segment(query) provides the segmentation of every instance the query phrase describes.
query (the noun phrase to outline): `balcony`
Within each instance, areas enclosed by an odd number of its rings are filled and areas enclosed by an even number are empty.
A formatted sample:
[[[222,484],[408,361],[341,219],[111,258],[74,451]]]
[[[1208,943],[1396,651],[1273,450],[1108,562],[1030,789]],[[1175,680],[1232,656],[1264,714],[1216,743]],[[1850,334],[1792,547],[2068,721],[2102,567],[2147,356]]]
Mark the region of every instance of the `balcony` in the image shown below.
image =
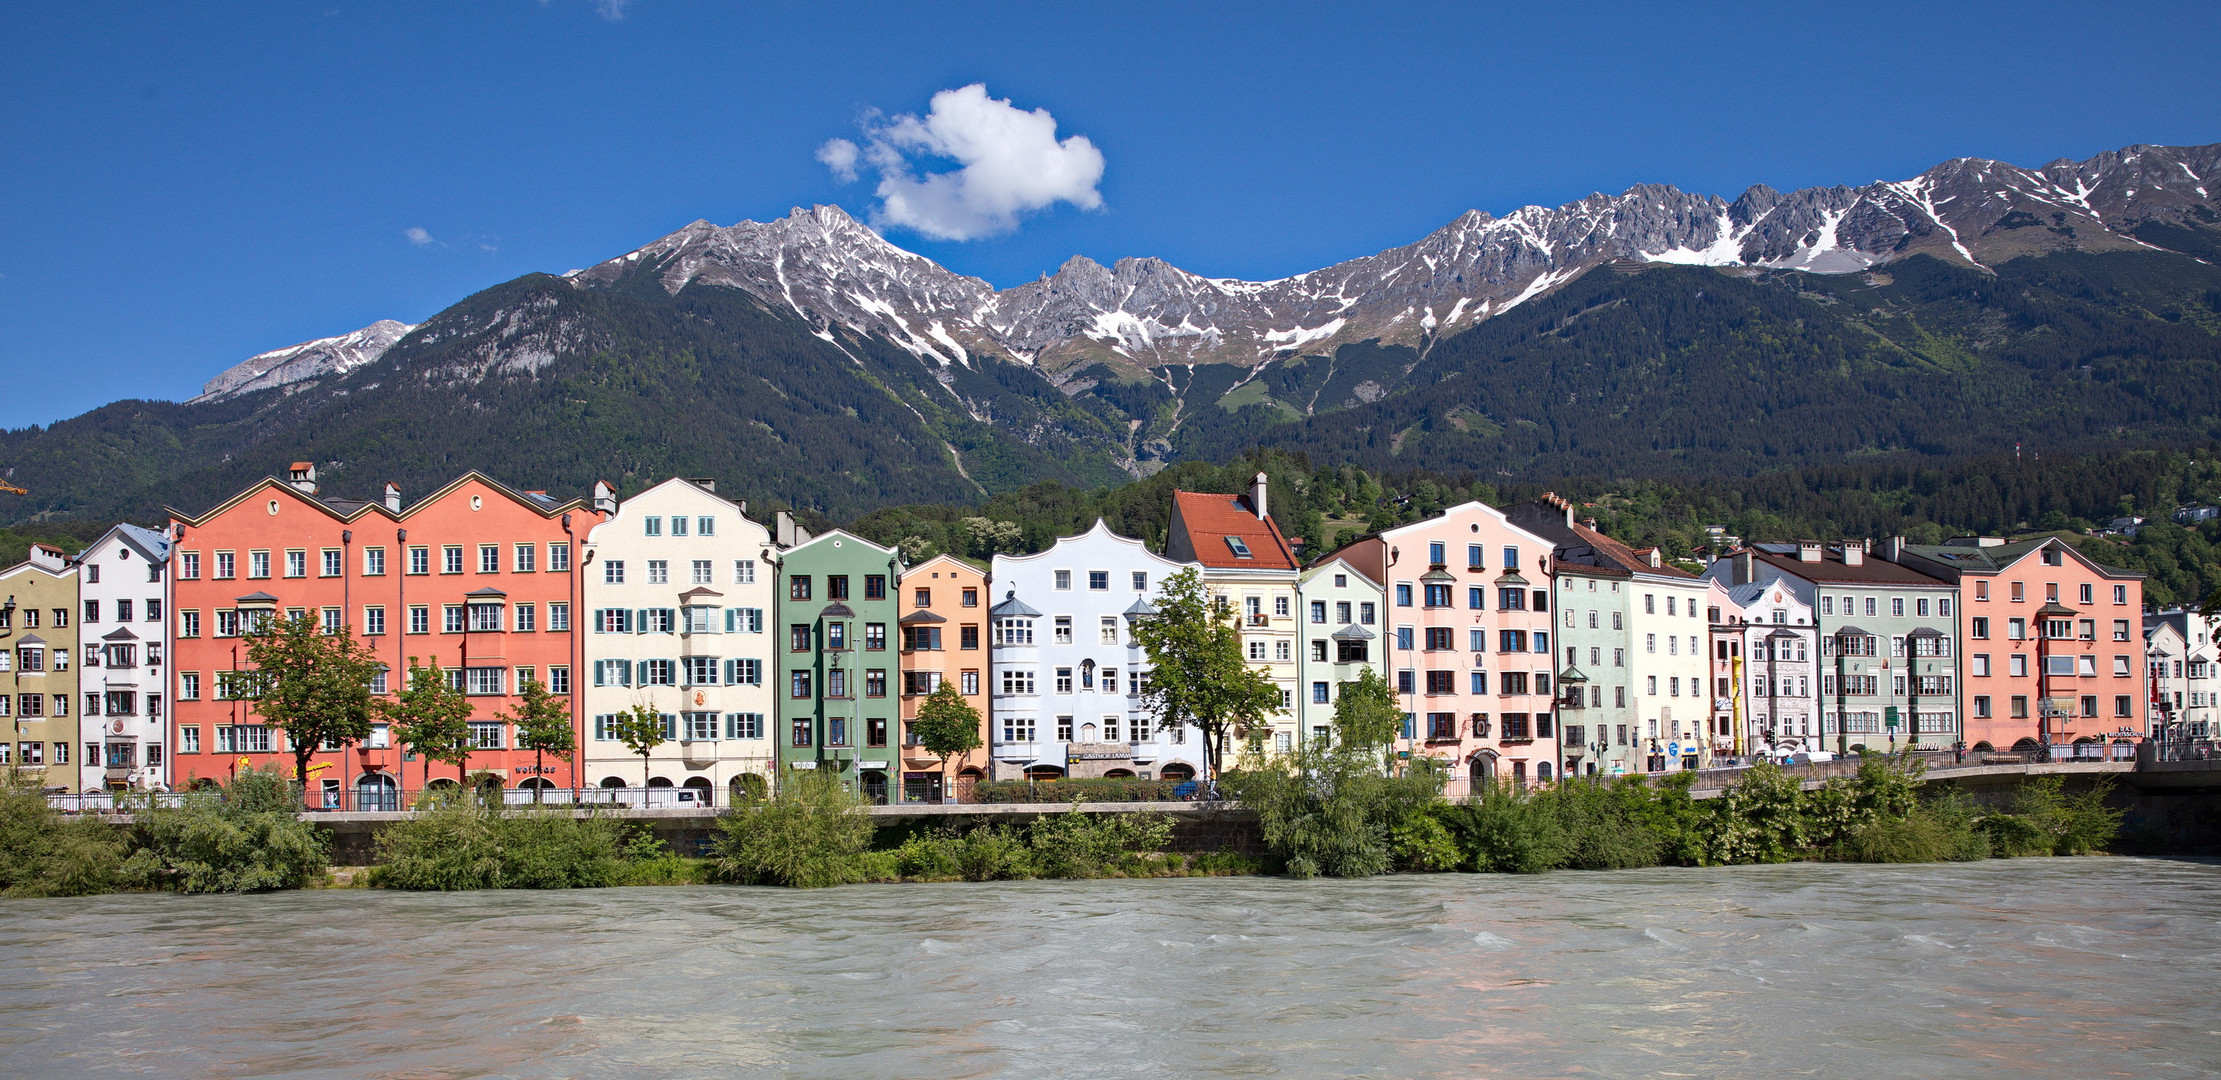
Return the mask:
[[[1260,613],[1253,613],[1246,616],[1246,625],[1252,628],[1265,628],[1268,624],[1268,617]]]

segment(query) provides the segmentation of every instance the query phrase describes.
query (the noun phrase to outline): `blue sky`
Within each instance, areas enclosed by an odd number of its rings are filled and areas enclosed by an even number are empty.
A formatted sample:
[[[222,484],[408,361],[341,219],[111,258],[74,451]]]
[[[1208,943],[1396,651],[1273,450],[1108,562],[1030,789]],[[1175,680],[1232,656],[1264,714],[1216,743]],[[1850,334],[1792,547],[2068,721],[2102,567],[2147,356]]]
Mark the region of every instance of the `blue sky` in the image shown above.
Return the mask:
[[[1057,203],[986,239],[953,242],[893,229],[894,242],[1006,287],[1052,270],[1068,256],[1156,255],[1209,276],[1278,277],[1410,241],[1472,207],[1500,213],[1652,181],[1731,196],[1753,182],[1784,188],[1906,177],[1950,156],[1977,155],[2032,165],[2137,143],[2221,142],[2221,41],[2210,5],[1860,4],[1799,16],[1800,5],[1287,4],[919,5],[582,0],[176,4],[87,3],[9,4],[0,18],[0,427],[50,422],[122,397],[179,399],[248,354],[393,318],[415,322],[482,287],[536,270],[561,272],[629,250],[700,217],[724,224],[826,201],[869,212],[873,177],[842,184],[816,156],[830,138],[867,145],[894,115],[926,113],[934,93],[980,82],[992,97],[1053,114],[1058,138],[1081,135],[1102,157],[1097,210]]]

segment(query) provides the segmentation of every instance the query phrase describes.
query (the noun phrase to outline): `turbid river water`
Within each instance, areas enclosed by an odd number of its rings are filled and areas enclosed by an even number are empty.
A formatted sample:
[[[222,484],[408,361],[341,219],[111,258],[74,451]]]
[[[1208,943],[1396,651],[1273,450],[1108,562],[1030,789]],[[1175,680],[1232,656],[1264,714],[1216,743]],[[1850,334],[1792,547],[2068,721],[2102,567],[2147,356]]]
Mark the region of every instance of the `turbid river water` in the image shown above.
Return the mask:
[[[113,896],[76,901],[0,901],[0,1072],[10,1075],[808,1077],[2178,1077],[2221,1073],[2221,865],[2095,857],[1916,867],[1806,866],[1305,882],[1253,879],[866,886],[813,892],[713,887],[439,895],[338,891],[243,897]]]

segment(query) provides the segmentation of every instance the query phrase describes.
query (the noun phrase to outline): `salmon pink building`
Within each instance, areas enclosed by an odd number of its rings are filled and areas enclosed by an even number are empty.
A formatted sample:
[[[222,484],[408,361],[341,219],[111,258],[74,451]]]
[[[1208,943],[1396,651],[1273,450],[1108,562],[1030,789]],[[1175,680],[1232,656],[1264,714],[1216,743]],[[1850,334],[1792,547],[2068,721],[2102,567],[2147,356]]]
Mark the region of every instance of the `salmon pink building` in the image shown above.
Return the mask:
[[[901,682],[900,716],[902,725],[900,802],[939,802],[949,795],[961,795],[986,776],[991,760],[989,749],[988,651],[985,640],[989,583],[984,569],[944,553],[903,571],[898,599]],[[910,727],[922,703],[944,683],[952,684],[980,717],[979,749],[951,757],[945,764],[919,744]]]
[[[1503,513],[1480,502],[1467,502],[1430,518],[1348,544],[1327,559],[1341,558],[1387,588],[1387,646],[1382,659],[1407,714],[1402,749],[1440,759],[1451,769],[1452,792],[1477,791],[1491,781],[1550,782],[1562,775],[1564,760],[1557,735],[1551,613],[1551,541],[1510,524]]]
[[[2053,757],[2087,757],[2128,752],[2106,747],[2143,738],[2148,729],[2148,689],[2142,642],[2143,574],[2102,566],[2056,536],[2009,543],[1999,538],[1963,537],[1942,545],[1914,545],[1895,539],[1884,543],[1884,557],[1959,586],[1963,649],[1964,740],[1969,749],[2030,752],[2044,747]]]
[[[249,668],[243,634],[259,620],[310,614],[332,631],[346,625],[388,665],[374,691],[396,691],[411,659],[446,668],[473,705],[471,771],[497,774],[504,786],[566,788],[578,783],[568,763],[552,758],[537,765],[501,715],[515,708],[523,681],[537,678],[571,702],[575,725],[579,656],[573,616],[579,602],[573,552],[602,514],[587,504],[508,487],[472,471],[405,509],[393,484],[375,502],[320,496],[312,463],[301,462],[283,480],[268,478],[198,515],[171,511],[174,542],[174,778],[179,787],[226,778],[241,767],[292,766],[283,732],[263,724],[234,674]],[[307,796],[313,805],[398,809],[403,792],[458,779],[456,766],[428,762],[401,745],[382,724],[362,745],[318,752]]]

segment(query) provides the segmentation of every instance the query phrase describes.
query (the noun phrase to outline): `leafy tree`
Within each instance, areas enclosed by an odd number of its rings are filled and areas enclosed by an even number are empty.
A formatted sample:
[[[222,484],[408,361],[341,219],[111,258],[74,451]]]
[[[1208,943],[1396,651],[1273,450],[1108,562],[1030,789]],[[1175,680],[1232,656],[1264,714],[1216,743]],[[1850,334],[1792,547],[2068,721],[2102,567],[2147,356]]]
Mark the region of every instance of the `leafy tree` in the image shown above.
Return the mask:
[[[943,680],[921,705],[909,729],[926,750],[939,758],[945,785],[948,761],[951,757],[977,749],[983,745],[980,735],[981,718],[978,710],[970,705],[950,682]]]
[[[651,767],[649,757],[654,749],[668,741],[663,718],[647,703],[637,703],[630,708],[615,715],[612,721],[614,737],[643,760],[643,789],[649,785]]]
[[[335,634],[326,634],[313,616],[307,614],[258,624],[247,632],[247,660],[256,670],[255,710],[269,726],[282,729],[293,748],[293,781],[307,788],[309,760],[329,742],[343,748],[370,737],[370,723],[378,715],[378,700],[370,695],[370,683],[385,666],[344,626]]]
[[[521,689],[521,699],[514,711],[502,717],[516,726],[518,747],[533,751],[535,755],[535,777],[539,777],[545,753],[568,759],[577,746],[567,701],[551,693],[539,679],[526,679]],[[534,802],[540,802],[540,785],[534,784]]]
[[[435,655],[430,666],[419,666],[416,656],[409,659],[407,686],[394,700],[385,704],[385,710],[392,723],[396,739],[427,759],[427,780],[429,784],[429,763],[435,761],[457,765],[459,783],[467,782],[467,764],[472,740],[468,722],[475,709],[462,690],[451,683],[445,670],[439,667]]]
[[[1376,670],[1369,665],[1362,669],[1357,681],[1341,684],[1333,718],[1338,741],[1346,745],[1365,750],[1385,749],[1391,746],[1402,730],[1403,712],[1393,690]]]
[[[1152,601],[1158,614],[1135,621],[1133,635],[1146,651],[1153,666],[1143,701],[1154,713],[1159,727],[1182,724],[1195,726],[1202,735],[1210,776],[1217,778],[1221,762],[1220,744],[1232,730],[1258,727],[1280,703],[1280,692],[1262,669],[1250,667],[1243,658],[1241,636],[1231,607],[1217,603],[1209,594],[1198,571],[1191,567],[1164,578],[1161,594]]]

